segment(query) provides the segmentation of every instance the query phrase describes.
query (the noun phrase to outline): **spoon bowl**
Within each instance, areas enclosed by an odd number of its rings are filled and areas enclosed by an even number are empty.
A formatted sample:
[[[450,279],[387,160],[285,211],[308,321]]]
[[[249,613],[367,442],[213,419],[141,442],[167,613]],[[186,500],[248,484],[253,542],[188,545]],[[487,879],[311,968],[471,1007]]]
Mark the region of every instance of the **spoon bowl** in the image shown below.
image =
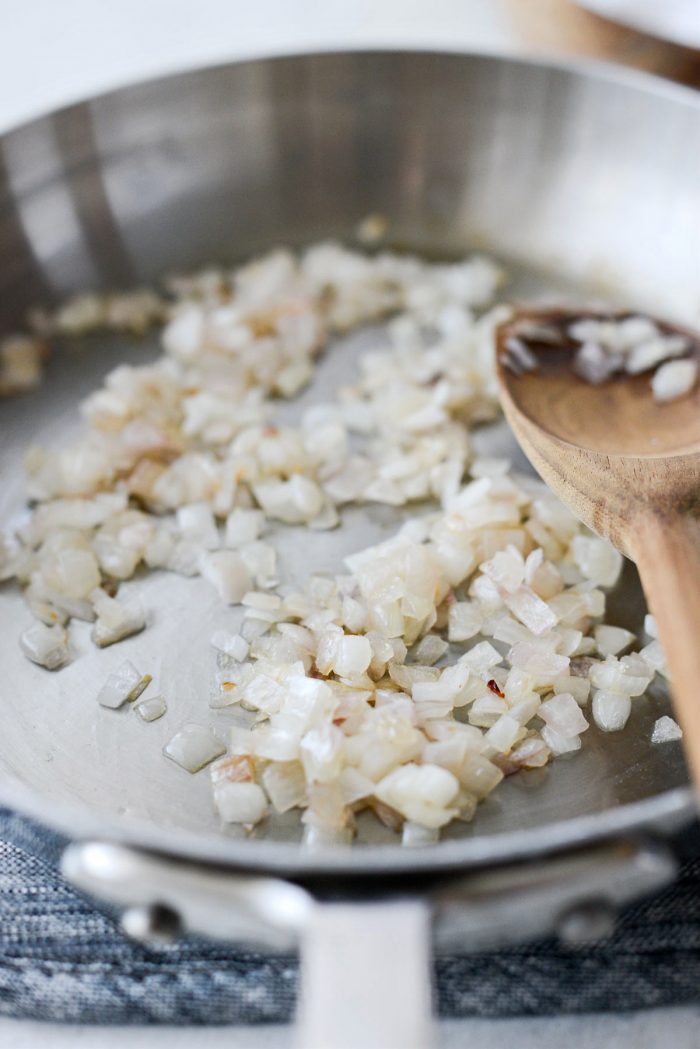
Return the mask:
[[[601,453],[646,458],[697,452],[700,448],[700,383],[687,395],[674,401],[658,402],[652,398],[648,370],[638,374],[618,374],[599,386],[583,381],[571,369],[574,341],[566,338],[566,330],[573,318],[582,315],[560,310],[522,311],[500,328],[498,362],[502,390],[517,404],[519,412],[552,436],[580,448]],[[508,358],[506,345],[525,322],[535,332],[561,334],[562,343],[527,341],[533,347],[539,368],[518,373],[507,365]],[[700,336],[661,321],[655,321],[662,335],[683,335],[691,345],[690,353],[700,358]],[[592,320],[626,320],[630,314],[590,312],[585,315]]]
[[[696,784],[700,784],[700,385],[674,401],[660,402],[653,397],[649,373],[614,375],[597,385],[583,379],[574,368],[578,343],[569,336],[571,325],[580,320],[624,321],[630,313],[556,309],[518,310],[498,330],[496,338],[497,372],[505,414],[526,455],[545,481],[582,521],[636,562],[649,604],[656,618],[671,677],[674,700]],[[654,321],[663,335],[682,335],[689,343],[688,353],[700,361],[700,336],[661,321]]]

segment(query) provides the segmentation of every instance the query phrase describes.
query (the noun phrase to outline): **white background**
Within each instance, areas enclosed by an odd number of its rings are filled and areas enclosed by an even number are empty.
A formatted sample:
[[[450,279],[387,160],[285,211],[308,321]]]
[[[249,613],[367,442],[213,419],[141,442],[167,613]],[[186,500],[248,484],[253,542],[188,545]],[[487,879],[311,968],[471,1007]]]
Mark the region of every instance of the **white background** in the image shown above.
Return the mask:
[[[6,127],[34,115],[130,81],[237,58],[320,49],[389,46],[438,47],[455,49],[517,47],[514,26],[506,8],[497,0],[0,0],[0,127]]]
[[[0,0],[0,130],[87,96],[140,79],[237,58],[306,50],[361,47],[417,47],[459,50],[523,50],[517,23],[508,0]],[[700,1010],[683,1009],[634,1015],[520,1021],[473,1021],[440,1025],[440,1045],[449,1049],[497,1049],[515,1044],[520,1049],[654,1049],[666,1045],[678,1049],[693,1049],[700,1044]],[[290,1044],[290,1032],[284,1028],[210,1029],[67,1028],[0,1020],[0,1048],[5,1049],[138,1049],[189,1049],[194,1042],[202,1049],[279,1049]]]

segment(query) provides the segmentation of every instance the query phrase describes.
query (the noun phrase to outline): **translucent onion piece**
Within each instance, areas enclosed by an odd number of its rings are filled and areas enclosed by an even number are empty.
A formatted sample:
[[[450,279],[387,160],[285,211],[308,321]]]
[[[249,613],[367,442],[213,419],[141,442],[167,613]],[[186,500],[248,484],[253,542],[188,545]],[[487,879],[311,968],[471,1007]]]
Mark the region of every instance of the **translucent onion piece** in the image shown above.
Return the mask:
[[[681,739],[683,734],[682,730],[678,724],[673,719],[668,716],[663,716],[655,721],[651,737],[652,744],[668,742]]]
[[[144,610],[139,603],[124,604],[105,595],[100,597],[94,602],[97,618],[92,631],[92,638],[98,646],[105,647],[143,630],[146,622]]]
[[[249,651],[249,645],[240,634],[230,634],[223,630],[217,630],[212,636],[210,640],[213,647],[230,656],[238,662],[242,662],[247,658]]]
[[[631,632],[623,628],[601,624],[595,627],[594,632],[594,636],[598,650],[604,657],[610,655],[617,655],[632,644],[635,639],[635,635]]]
[[[417,823],[406,821],[403,826],[402,831],[402,845],[405,847],[422,847],[436,843],[439,839],[438,830],[435,828],[427,828]]]
[[[564,693],[555,696],[541,704],[538,711],[538,716],[544,721],[550,729],[565,737],[577,736],[588,728],[588,723],[581,710],[579,705],[570,693]]]
[[[134,709],[141,719],[147,722],[155,721],[161,717],[166,713],[167,707],[165,699],[162,696],[158,695],[139,702],[135,704]]]
[[[225,752],[225,748],[218,738],[208,729],[196,724],[187,724],[164,746],[164,754],[174,762],[191,773],[195,773]]]
[[[31,661],[51,670],[57,669],[69,661],[70,657],[66,632],[61,625],[48,626],[41,622],[36,621],[20,635],[20,645],[24,653]]]
[[[450,808],[450,803],[454,801],[459,789],[459,782],[453,774],[437,766],[408,764],[398,768],[381,780],[376,789],[376,797],[402,814],[407,819],[429,829],[436,829],[448,823],[456,814],[456,810]]]
[[[214,585],[221,598],[225,603],[234,605],[240,603],[243,597],[250,589],[252,582],[250,573],[241,554],[235,551],[221,550],[204,554],[201,558],[199,563],[202,576]]]
[[[594,695],[592,703],[592,712],[595,723],[604,731],[613,732],[622,730],[628,721],[631,711],[631,701],[629,696],[618,693],[599,690]]]
[[[660,402],[667,402],[681,397],[693,390],[698,380],[698,365],[697,361],[689,359],[685,360],[671,361],[662,365],[653,376],[651,382],[654,399]]]
[[[273,806],[277,812],[284,813],[294,808],[303,806],[307,799],[307,789],[304,769],[299,762],[293,761],[267,765],[262,774],[262,783]]]
[[[254,782],[234,782],[225,779],[213,783],[214,803],[223,822],[251,825],[258,823],[267,814],[268,804],[264,789]],[[191,766],[192,757],[188,755],[189,765],[173,757],[191,772],[195,771],[212,758],[201,761],[195,768]]]
[[[580,736],[576,735],[570,736],[565,736],[559,733],[549,725],[545,725],[541,732],[542,738],[550,750],[555,755],[561,755],[577,751],[581,748],[581,741]]]
[[[124,661],[110,676],[97,694],[97,702],[102,706],[112,709],[117,709],[127,702],[136,698],[143,692],[151,680],[151,675],[142,675],[130,661]]]

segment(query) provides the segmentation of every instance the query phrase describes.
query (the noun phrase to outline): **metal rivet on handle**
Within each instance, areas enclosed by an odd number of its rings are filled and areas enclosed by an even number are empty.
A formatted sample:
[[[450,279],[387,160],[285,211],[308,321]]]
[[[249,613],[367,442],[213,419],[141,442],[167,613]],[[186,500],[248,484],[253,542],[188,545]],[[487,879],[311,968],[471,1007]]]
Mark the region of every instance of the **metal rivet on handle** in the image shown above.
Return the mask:
[[[614,932],[616,919],[615,911],[606,900],[593,900],[588,902],[577,905],[562,916],[558,922],[557,929],[560,940],[565,944],[571,946],[578,946],[597,942],[611,936]]]
[[[147,943],[171,943],[181,935],[182,930],[179,916],[171,908],[158,904],[132,906],[124,911],[121,918],[121,926],[125,934],[130,938],[137,941]]]

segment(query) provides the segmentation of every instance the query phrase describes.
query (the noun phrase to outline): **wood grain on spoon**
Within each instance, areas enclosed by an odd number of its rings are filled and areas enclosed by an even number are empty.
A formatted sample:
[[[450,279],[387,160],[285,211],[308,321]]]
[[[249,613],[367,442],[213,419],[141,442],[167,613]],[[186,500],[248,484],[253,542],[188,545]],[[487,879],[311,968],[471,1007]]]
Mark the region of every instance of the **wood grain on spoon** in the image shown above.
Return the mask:
[[[540,367],[517,374],[508,367],[506,343],[526,321],[564,331],[578,318],[618,319],[625,315],[610,312],[543,309],[519,311],[498,329],[496,340],[497,369],[505,414],[529,460],[557,495],[592,529],[609,540],[635,562],[666,653],[677,715],[684,731],[684,744],[696,785],[700,788],[700,386],[674,402],[656,403],[652,396],[649,372],[633,376],[621,374],[596,387],[578,377],[571,366],[575,345],[565,338],[559,346],[531,340]],[[663,333],[678,332],[692,339],[692,352],[700,358],[700,336],[656,321]]]

